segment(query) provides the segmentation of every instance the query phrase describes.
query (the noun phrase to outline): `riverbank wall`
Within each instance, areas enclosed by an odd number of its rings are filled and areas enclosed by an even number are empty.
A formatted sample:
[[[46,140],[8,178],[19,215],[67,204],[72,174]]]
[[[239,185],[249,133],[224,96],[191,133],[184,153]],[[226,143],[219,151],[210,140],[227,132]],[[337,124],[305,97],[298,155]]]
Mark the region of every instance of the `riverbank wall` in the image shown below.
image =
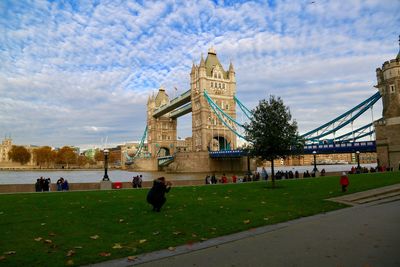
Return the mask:
[[[35,193],[35,184],[0,184],[0,194],[26,193]],[[94,182],[92,183],[69,183],[69,191],[81,191],[100,190],[100,182]],[[194,180],[176,180],[172,181],[173,186],[189,186],[204,185],[205,183],[204,179],[198,179]],[[113,182],[113,190],[132,189],[132,185],[131,182]],[[142,184],[143,188],[150,188],[154,181],[143,181]],[[50,184],[50,192],[57,192],[57,184]],[[340,176],[342,172],[331,172],[326,174],[326,176]],[[46,192],[36,192],[39,193],[48,193]],[[299,179],[303,179],[302,177]]]

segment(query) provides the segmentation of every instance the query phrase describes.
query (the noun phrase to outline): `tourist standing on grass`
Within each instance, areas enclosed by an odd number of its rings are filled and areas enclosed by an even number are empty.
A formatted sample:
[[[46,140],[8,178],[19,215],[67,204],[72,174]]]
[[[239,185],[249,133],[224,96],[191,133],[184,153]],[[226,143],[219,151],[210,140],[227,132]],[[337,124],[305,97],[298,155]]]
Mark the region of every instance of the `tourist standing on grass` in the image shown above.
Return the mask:
[[[161,177],[153,181],[153,185],[147,195],[147,202],[153,206],[153,211],[161,212],[160,211],[161,207],[163,206],[166,201],[165,194],[169,192],[171,188],[172,184],[168,181],[168,182],[165,181],[165,177]]]
[[[347,187],[349,184],[349,179],[347,175],[346,176],[346,172],[343,172],[341,177],[340,178],[340,183],[342,188],[342,192],[346,192],[347,191]]]
[[[211,184],[210,177],[209,175],[206,175],[205,180],[205,184]]]
[[[224,172],[220,180],[220,182],[224,184],[228,182],[227,178]]]
[[[142,175],[139,176],[138,174],[137,176],[133,177],[132,184],[133,188],[142,188]]]
[[[211,183],[213,184],[217,184],[217,180],[214,172],[211,177]]]
[[[237,177],[234,173],[232,176],[232,183],[237,183]]]
[[[35,184],[35,191],[37,192],[41,192],[42,190],[41,191],[40,179],[37,179],[36,183]]]

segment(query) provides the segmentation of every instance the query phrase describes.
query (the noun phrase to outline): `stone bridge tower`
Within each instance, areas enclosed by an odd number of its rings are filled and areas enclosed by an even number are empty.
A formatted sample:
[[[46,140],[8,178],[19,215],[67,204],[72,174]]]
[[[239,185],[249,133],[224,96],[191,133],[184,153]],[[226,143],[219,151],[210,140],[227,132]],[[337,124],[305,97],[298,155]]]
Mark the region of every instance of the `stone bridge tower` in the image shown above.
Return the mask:
[[[377,85],[374,87],[378,88],[382,97],[383,107],[382,118],[374,123],[375,127],[376,135],[377,153],[379,165],[396,168],[400,168],[400,49],[396,58],[389,61],[384,62],[381,68],[376,68],[377,80]],[[400,35],[399,37],[399,46],[400,44]]]
[[[236,91],[236,82],[234,69],[232,63],[230,63],[228,71],[225,71],[218,58],[215,49],[210,48],[205,61],[202,55],[199,65],[193,64],[190,76],[191,99],[192,109],[192,123],[193,151],[224,150],[236,149],[236,135],[220,122],[208,103],[204,95],[204,89],[208,94],[219,107],[232,118],[236,119],[236,107],[234,99]]]
[[[148,145],[148,149],[152,157],[159,157],[166,156],[174,154],[176,150],[177,136],[177,120],[169,117],[168,114],[155,118],[153,116],[154,111],[159,108],[159,107],[169,103],[169,98],[165,91],[165,89],[161,87],[158,92],[156,96],[153,95],[149,97],[147,104],[147,119],[148,133],[147,137]]]

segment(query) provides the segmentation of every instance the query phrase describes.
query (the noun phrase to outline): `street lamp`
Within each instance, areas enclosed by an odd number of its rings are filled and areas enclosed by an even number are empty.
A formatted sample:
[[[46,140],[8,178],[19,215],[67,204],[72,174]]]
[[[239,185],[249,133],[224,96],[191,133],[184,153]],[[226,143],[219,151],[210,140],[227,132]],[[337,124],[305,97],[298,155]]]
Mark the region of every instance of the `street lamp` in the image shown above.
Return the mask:
[[[109,178],[107,173],[108,169],[108,159],[109,151],[108,149],[104,149],[103,154],[104,152],[104,175],[102,180],[105,181],[109,181]]]
[[[360,163],[360,151],[356,151],[357,159],[357,169],[359,172],[361,168]]]
[[[315,151],[313,151],[312,154],[313,154],[314,162],[314,167],[313,171],[315,174],[318,170],[316,166],[317,165],[316,162],[316,156],[317,152]]]

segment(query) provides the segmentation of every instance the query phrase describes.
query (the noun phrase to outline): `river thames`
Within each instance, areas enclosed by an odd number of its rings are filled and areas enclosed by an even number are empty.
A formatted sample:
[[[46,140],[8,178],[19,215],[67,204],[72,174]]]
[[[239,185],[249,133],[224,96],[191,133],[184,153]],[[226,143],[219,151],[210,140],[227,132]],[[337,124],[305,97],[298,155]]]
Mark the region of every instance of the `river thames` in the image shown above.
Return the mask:
[[[57,181],[61,177],[68,180],[71,183],[84,183],[97,182],[101,180],[104,174],[104,170],[35,170],[26,171],[22,170],[14,171],[2,170],[0,173],[0,184],[26,184],[35,183],[36,180],[42,176],[45,178],[50,178],[53,183]],[[144,181],[150,181],[163,175],[168,180],[193,180],[204,179],[204,176],[211,173],[176,173],[154,172],[140,172],[116,170],[109,170],[108,174],[111,181],[116,182],[127,182],[132,181],[132,177],[141,174]],[[349,171],[353,165],[349,164],[344,164],[342,165],[319,165],[317,166],[319,170],[325,169],[326,172]],[[283,170],[283,171],[290,170],[294,171],[296,170],[303,174],[307,169],[310,173],[314,166],[277,166],[274,171]],[[371,164],[362,164],[363,167],[376,167],[376,163]],[[244,174],[242,173],[234,173],[240,177]],[[269,167],[265,169],[270,175],[270,169]],[[232,173],[227,173],[228,177],[232,175]],[[217,173],[217,175],[221,175],[221,173]]]

